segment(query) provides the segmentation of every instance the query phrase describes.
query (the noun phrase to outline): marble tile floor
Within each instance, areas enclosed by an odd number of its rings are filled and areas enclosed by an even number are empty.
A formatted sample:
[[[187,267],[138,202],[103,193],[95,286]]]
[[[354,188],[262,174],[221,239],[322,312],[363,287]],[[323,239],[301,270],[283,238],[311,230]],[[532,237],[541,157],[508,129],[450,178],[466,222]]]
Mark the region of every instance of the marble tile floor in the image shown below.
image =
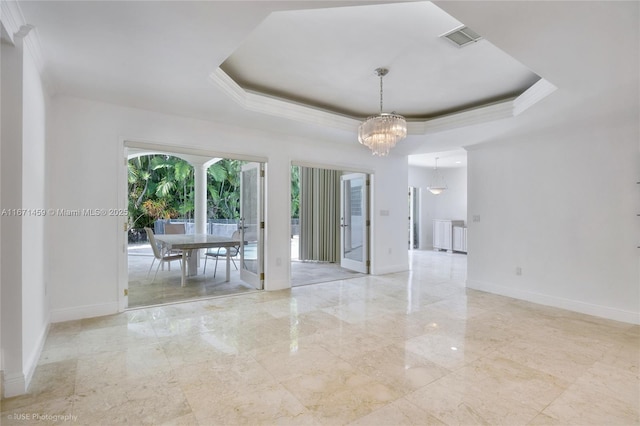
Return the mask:
[[[640,421],[640,327],[529,303],[464,288],[466,258],[462,255],[425,251],[411,252],[412,271],[381,276],[368,276],[272,292],[256,292],[236,296],[133,310],[118,315],[52,324],[28,395],[2,400],[2,426],[33,424],[116,425],[413,425],[637,425]],[[38,416],[38,420],[23,420],[25,415]]]
[[[291,261],[291,285],[294,287],[325,282],[348,279],[365,276],[366,275],[343,268],[341,268],[339,264],[323,262],[303,261]]]

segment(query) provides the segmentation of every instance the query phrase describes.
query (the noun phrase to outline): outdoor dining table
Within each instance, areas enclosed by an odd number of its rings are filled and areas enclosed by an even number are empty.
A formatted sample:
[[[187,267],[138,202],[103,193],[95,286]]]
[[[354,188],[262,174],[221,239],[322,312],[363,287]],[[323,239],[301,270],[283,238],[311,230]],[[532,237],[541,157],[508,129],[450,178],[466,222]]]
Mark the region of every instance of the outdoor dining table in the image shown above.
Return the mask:
[[[182,273],[181,286],[184,287],[186,283],[186,276],[197,276],[197,256],[193,256],[193,251],[198,249],[215,248],[223,247],[226,248],[226,282],[230,280],[230,248],[241,244],[241,240],[228,237],[205,234],[156,234],[155,238],[160,243],[168,250],[182,250]]]

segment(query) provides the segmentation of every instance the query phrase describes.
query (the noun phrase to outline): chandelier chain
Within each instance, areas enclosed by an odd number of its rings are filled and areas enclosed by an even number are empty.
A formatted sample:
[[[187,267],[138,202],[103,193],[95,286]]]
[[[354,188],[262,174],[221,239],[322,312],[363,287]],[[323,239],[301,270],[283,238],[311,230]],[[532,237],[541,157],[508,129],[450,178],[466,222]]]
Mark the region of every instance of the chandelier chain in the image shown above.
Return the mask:
[[[383,112],[383,75],[384,74],[380,73],[380,114],[384,113]]]

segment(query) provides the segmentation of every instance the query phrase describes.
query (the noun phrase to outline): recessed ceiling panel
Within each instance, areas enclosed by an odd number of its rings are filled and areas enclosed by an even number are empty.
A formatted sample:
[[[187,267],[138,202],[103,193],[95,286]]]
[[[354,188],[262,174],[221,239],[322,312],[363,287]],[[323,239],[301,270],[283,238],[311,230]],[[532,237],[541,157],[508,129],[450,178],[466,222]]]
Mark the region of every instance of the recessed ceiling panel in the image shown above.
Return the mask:
[[[538,76],[485,39],[461,49],[440,36],[464,25],[430,2],[405,3],[277,12],[272,14],[255,29],[240,47],[221,65],[221,69],[244,89],[356,117],[364,117],[379,112],[379,80],[374,71],[377,67],[386,67],[391,71],[384,79],[384,111],[401,114],[410,119],[434,117],[517,96],[539,80]]]

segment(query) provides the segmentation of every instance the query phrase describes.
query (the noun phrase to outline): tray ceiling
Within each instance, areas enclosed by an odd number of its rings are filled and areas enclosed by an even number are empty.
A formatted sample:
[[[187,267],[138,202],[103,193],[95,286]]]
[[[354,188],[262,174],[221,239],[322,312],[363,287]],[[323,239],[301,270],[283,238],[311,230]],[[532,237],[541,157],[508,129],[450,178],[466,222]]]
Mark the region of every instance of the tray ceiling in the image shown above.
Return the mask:
[[[384,79],[384,112],[394,111],[410,119],[429,119],[519,96],[541,78],[485,39],[460,48],[441,36],[463,24],[430,2],[403,3],[275,12],[269,15],[221,65],[220,69],[244,90],[356,118],[379,113],[379,80],[373,71],[378,67],[387,67],[391,71]]]

